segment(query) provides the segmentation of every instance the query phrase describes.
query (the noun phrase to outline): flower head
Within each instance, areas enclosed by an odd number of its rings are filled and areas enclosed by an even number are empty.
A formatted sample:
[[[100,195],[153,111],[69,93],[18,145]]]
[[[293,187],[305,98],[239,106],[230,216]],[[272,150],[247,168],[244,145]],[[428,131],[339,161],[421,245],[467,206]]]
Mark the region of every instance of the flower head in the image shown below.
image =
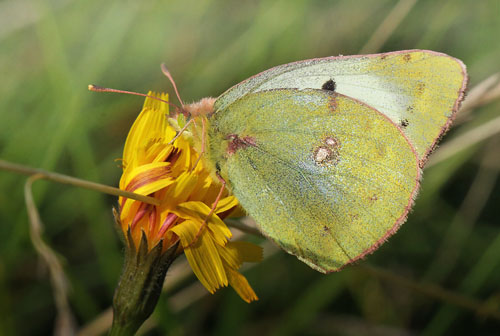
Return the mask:
[[[146,237],[149,249],[162,242],[164,252],[179,242],[178,253],[184,252],[193,271],[203,285],[212,293],[219,288],[230,284],[245,301],[249,302],[258,299],[245,278],[237,271],[243,262],[248,261],[253,262],[261,260],[261,248],[255,245],[243,242],[228,242],[232,235],[222,219],[236,211],[238,204],[236,198],[225,191],[214,209],[213,214],[209,216],[222,184],[214,180],[202,160],[198,161],[199,154],[194,148],[190,134],[186,131],[172,142],[177,133],[175,127],[184,122],[181,114],[176,119],[168,117],[168,105],[152,98],[146,98],[143,109],[133,125],[126,140],[123,157],[123,174],[120,181],[120,189],[156,198],[160,201],[160,205],[152,205],[128,198],[120,197],[120,224],[129,245],[139,246],[142,236]],[[156,95],[150,92],[150,94],[167,101],[168,95]]]

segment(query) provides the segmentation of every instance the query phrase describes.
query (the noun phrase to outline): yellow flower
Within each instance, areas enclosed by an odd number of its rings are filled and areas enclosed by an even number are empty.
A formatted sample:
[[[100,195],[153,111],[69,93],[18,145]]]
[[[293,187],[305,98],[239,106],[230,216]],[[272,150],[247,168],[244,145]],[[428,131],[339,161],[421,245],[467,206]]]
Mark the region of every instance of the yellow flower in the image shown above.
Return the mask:
[[[243,262],[253,262],[260,261],[262,257],[261,248],[251,243],[239,242],[227,242],[232,234],[221,219],[234,212],[238,204],[236,198],[225,191],[217,205],[213,214],[208,216],[221,187],[219,182],[213,180],[202,159],[194,167],[199,155],[192,145],[189,132],[185,131],[170,145],[177,132],[172,125],[178,122],[174,119],[167,119],[169,113],[167,104],[147,97],[143,109],[133,125],[126,140],[123,157],[123,174],[120,181],[120,189],[160,199],[160,205],[156,206],[123,197],[119,198],[121,227],[126,237],[130,234],[132,241],[127,243],[139,246],[142,234],[146,235],[149,250],[162,241],[164,251],[180,241],[178,252],[184,252],[193,271],[200,281],[211,293],[223,286],[231,285],[244,300],[248,302],[258,299],[245,277],[237,271]],[[164,100],[168,99],[167,94],[157,95],[149,93]]]

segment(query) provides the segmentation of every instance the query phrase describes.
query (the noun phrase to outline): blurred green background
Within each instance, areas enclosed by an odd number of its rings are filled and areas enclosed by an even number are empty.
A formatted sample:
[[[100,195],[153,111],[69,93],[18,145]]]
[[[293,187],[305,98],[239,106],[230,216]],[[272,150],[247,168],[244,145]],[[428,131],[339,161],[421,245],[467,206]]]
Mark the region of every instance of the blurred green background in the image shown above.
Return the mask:
[[[309,1],[220,1],[212,0],[144,1],[4,0],[0,4],[0,158],[110,185],[117,185],[121,171],[115,159],[120,158],[126,135],[143,102],[141,98],[116,94],[100,94],[87,91],[87,83],[141,92],[150,90],[174,92],[158,66],[164,61],[174,76],[185,102],[216,95],[240,81],[275,65],[303,59],[342,54],[422,48],[444,52],[463,60],[470,74],[470,89],[483,82],[481,89],[470,91],[471,107],[460,116],[437,153],[453,142],[456,150],[446,160],[425,169],[422,190],[408,221],[390,241],[363,261],[336,274],[321,275],[293,257],[266,246],[267,259],[245,272],[261,301],[247,305],[229,288],[210,295],[200,288],[193,276],[181,277],[168,273],[166,280],[169,290],[162,295],[156,311],[142,332],[148,335],[467,335],[494,335],[500,330],[500,191],[499,174],[500,138],[494,135],[477,143],[473,135],[487,135],[484,126],[489,122],[498,129],[500,111],[499,88],[493,91],[483,81],[500,70],[500,4],[497,0]],[[122,267],[122,246],[114,231],[111,208],[117,202],[114,197],[41,180],[34,184],[34,195],[45,228],[44,239],[64,259],[64,268],[70,284],[69,302],[76,324],[89,335],[106,327],[105,317]],[[22,189],[27,177],[0,170],[0,335],[46,335],[54,333],[56,312],[49,274],[35,251],[29,237],[29,223]],[[174,266],[181,274],[186,262],[181,257]]]

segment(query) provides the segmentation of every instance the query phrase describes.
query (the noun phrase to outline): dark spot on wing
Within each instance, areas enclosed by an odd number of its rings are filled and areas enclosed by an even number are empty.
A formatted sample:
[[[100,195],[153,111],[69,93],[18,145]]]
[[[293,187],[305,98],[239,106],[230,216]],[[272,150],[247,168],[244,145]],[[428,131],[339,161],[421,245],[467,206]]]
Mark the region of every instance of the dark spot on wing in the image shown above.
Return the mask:
[[[248,136],[241,138],[236,134],[230,134],[226,136],[226,138],[229,142],[226,152],[227,152],[228,156],[235,154],[237,150],[251,146],[254,147],[258,146],[257,145],[255,140],[256,139]]]
[[[331,79],[327,81],[322,85],[321,89],[331,91],[335,91],[336,89],[336,83],[332,80],[334,79]]]
[[[328,226],[323,226],[321,235],[324,236],[329,235],[327,234],[331,234],[330,228],[326,227]]]
[[[409,124],[408,120],[407,119],[403,119],[400,121],[400,125],[402,128],[406,128]]]
[[[403,60],[406,62],[409,62],[410,61],[412,56],[410,55],[412,54],[406,54],[403,56]]]

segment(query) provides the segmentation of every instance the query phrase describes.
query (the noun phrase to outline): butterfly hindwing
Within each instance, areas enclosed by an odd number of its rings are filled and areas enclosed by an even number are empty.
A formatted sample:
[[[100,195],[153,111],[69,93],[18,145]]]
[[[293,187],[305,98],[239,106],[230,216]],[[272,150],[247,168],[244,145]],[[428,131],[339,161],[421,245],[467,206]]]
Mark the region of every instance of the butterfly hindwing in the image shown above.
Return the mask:
[[[257,222],[263,232],[288,252],[294,254],[314,268],[324,272],[334,271],[372,251],[397,229],[405,219],[418,188],[420,173],[417,155],[412,145],[399,127],[383,114],[356,100],[329,90],[289,89],[278,89],[246,94],[223,108],[216,111],[209,121],[208,159],[214,163],[244,208]]]

